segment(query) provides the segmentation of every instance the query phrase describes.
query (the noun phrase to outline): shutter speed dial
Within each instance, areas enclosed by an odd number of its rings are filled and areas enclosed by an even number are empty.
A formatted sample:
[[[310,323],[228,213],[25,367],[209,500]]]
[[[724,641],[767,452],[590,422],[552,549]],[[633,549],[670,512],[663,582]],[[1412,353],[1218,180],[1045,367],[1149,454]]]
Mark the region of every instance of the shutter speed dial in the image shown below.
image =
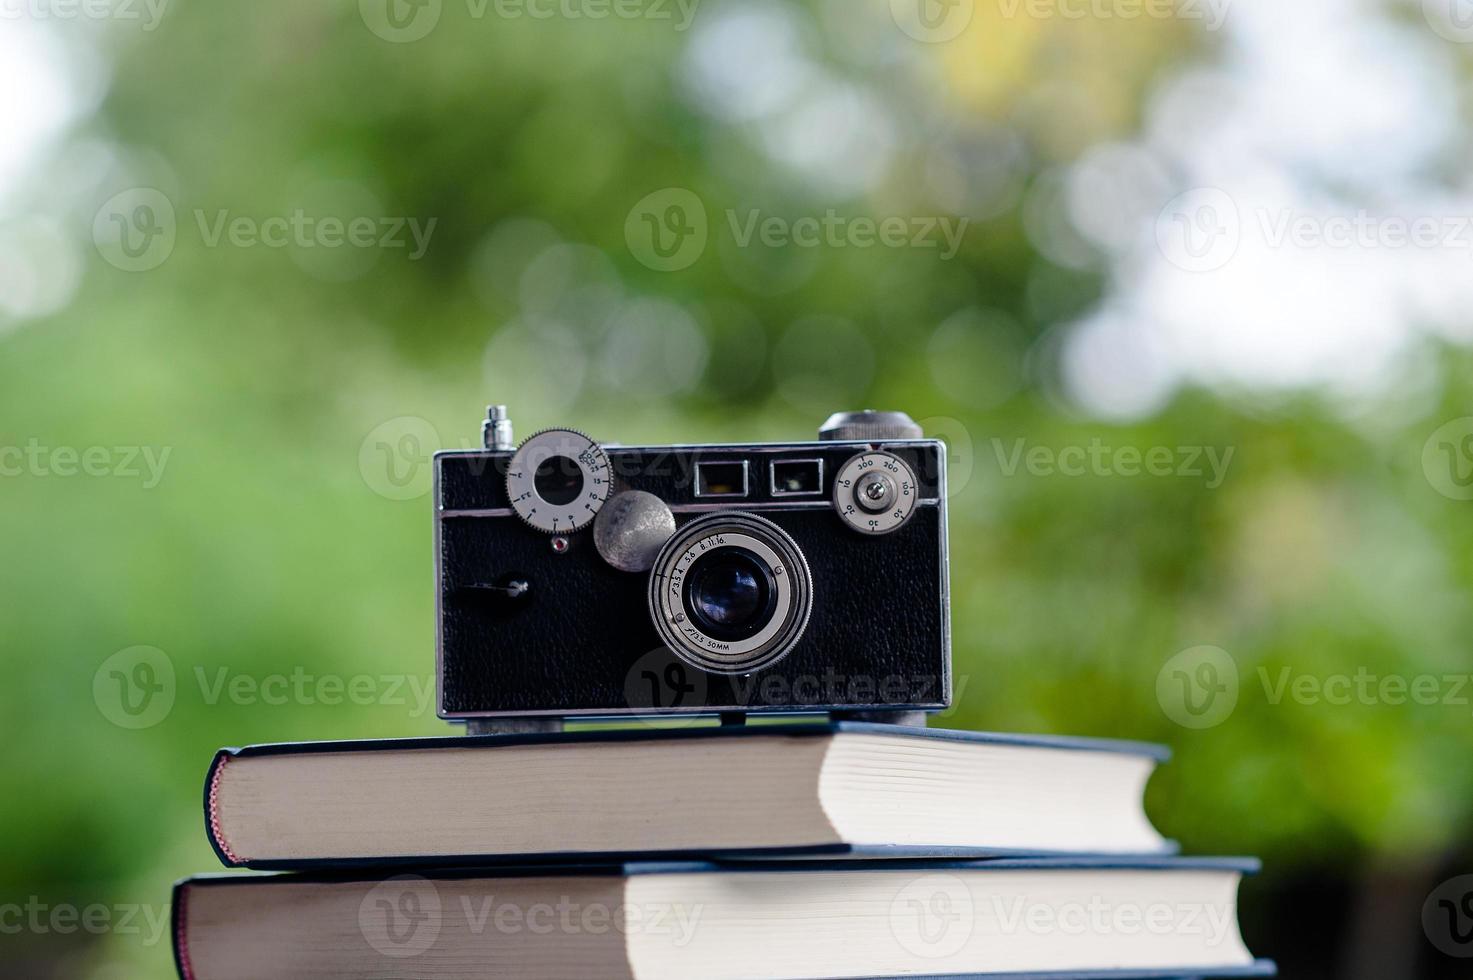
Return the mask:
[[[835,477],[834,502],[841,519],[853,529],[868,535],[883,535],[899,529],[911,518],[917,502],[918,481],[913,469],[903,460],[893,454],[882,451],[872,451],[859,454],[847,461]]]
[[[590,438],[574,430],[554,429],[537,433],[522,443],[507,466],[506,487],[512,508],[523,521],[537,530],[551,534],[570,534],[590,525],[611,494],[612,474],[608,458],[603,449]]]

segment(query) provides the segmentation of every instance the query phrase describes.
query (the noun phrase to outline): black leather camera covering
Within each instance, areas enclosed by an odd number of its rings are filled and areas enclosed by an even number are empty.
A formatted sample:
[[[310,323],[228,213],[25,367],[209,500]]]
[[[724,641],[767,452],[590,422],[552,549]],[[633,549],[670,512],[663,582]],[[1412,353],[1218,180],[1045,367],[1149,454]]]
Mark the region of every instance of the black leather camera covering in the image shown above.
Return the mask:
[[[700,504],[753,512],[785,528],[805,554],[813,584],[812,614],[805,634],[790,654],[767,669],[740,678],[710,674],[684,664],[663,647],[650,620],[647,573],[623,573],[606,564],[595,549],[590,528],[570,536],[567,551],[555,554],[548,535],[528,527],[512,514],[484,514],[508,507],[503,480],[510,453],[445,454],[437,457],[441,626],[441,714],[449,718],[487,713],[635,714],[704,711],[788,712],[825,710],[942,708],[950,702],[950,664],[941,443],[927,441],[885,446],[911,463],[919,476],[921,501],[908,525],[888,535],[867,538],[844,525],[829,503],[833,476],[847,459],[869,447],[865,444],[813,443],[779,447],[694,446],[665,449],[608,449],[617,492],[632,488],[656,494],[673,506]],[[696,461],[747,460],[749,494],[743,498],[697,499],[693,479]],[[824,493],[802,497],[772,496],[768,468],[772,459],[824,459]],[[531,588],[519,598],[489,587],[524,579]],[[773,503],[825,504],[805,509],[771,509]],[[700,514],[675,511],[681,525]]]

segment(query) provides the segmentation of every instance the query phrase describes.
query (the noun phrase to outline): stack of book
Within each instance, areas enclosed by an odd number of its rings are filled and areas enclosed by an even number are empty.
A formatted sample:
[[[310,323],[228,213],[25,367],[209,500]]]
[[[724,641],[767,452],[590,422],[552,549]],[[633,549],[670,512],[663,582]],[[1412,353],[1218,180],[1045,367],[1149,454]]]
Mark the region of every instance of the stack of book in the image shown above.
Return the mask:
[[[1147,819],[1142,794],[1165,750],[1142,744],[983,734],[841,722],[259,746],[219,752],[206,778],[206,824],[211,842],[227,867],[289,873],[202,876],[176,885],[174,936],[178,971],[185,980],[321,977],[510,978],[798,978],[948,976],[1167,978],[1272,975],[1273,964],[1253,959],[1238,932],[1236,892],[1252,860],[1182,859]]]

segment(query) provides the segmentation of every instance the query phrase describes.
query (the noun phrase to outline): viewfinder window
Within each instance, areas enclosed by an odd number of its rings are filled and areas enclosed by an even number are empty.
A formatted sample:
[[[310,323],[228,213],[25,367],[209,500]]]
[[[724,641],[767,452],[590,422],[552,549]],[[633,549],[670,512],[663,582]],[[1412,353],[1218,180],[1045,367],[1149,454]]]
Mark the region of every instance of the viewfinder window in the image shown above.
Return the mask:
[[[735,462],[699,462],[696,466],[696,497],[739,497],[748,495],[748,475],[747,464],[744,460]]]

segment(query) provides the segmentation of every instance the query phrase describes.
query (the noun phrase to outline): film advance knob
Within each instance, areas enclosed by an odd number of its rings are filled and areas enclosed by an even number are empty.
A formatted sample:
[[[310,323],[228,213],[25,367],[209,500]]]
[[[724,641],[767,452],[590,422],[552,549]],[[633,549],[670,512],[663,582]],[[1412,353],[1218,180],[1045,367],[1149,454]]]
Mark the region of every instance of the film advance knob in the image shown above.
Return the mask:
[[[920,439],[925,437],[922,428],[905,412],[865,410],[834,413],[819,429],[819,438],[823,441],[857,441],[878,442]]]

